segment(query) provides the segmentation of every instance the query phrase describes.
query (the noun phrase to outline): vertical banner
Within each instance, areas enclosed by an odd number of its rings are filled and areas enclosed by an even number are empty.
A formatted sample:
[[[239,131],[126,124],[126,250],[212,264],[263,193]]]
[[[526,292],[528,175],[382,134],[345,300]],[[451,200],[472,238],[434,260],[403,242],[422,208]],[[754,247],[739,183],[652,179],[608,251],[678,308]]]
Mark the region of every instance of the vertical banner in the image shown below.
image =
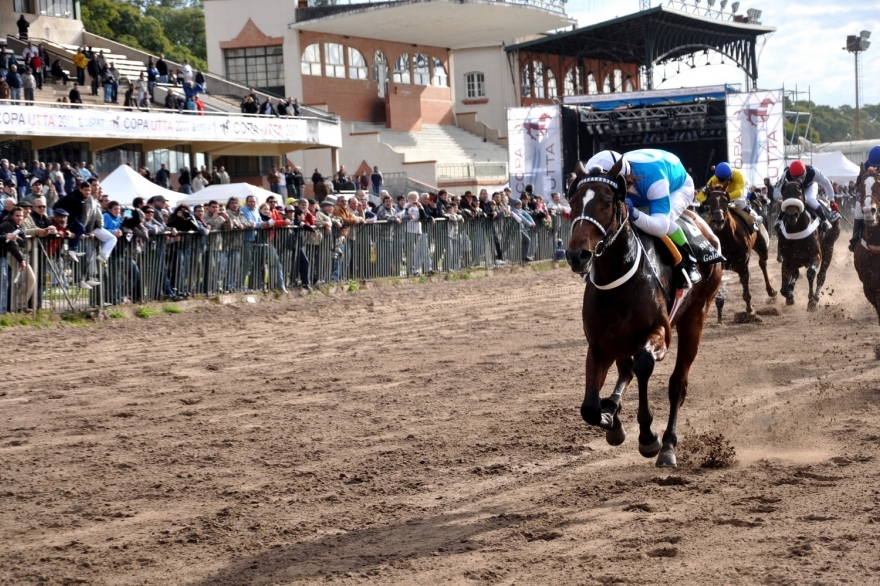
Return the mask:
[[[726,94],[726,105],[728,152],[729,163],[734,167],[741,170],[748,185],[762,185],[765,177],[775,183],[785,169],[784,132],[784,104],[781,90]]]
[[[510,186],[514,196],[518,197],[530,182],[534,187],[534,192],[549,202],[551,192],[563,192],[562,169],[563,160],[561,128],[561,114],[558,106],[537,106],[529,107],[511,108],[507,109]]]

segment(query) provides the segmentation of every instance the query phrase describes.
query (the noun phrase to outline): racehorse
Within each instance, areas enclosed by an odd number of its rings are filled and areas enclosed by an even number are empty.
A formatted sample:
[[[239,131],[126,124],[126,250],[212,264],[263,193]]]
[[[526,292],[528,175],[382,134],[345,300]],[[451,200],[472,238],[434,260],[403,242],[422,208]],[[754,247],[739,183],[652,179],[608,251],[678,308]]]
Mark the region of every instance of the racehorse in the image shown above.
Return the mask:
[[[875,181],[872,186],[871,193],[865,195],[865,203],[871,201],[870,208],[864,213],[865,225],[861,240],[854,252],[854,266],[863,286],[864,293],[869,301],[874,307],[880,321],[880,218],[878,218],[878,207],[880,207],[880,181]]]
[[[811,216],[805,209],[803,192],[799,183],[790,180],[782,186],[782,198],[781,209],[783,213],[778,247],[782,262],[782,282],[781,293],[786,299],[787,305],[794,305],[794,287],[800,275],[800,268],[805,266],[809,285],[808,302],[808,310],[813,311],[818,304],[820,293],[825,281],[827,269],[832,260],[834,243],[840,235],[839,218],[832,223],[832,229],[823,233],[819,228],[819,219]]]
[[[657,257],[657,267],[652,263],[646,245],[629,221],[625,205],[627,185],[619,175],[623,161],[618,161],[606,175],[597,167],[587,175],[581,163],[576,170],[576,186],[570,198],[571,236],[565,254],[573,271],[582,275],[586,283],[582,311],[584,331],[589,344],[586,360],[586,388],[580,414],[588,424],[605,428],[608,444],[620,445],[627,437],[620,418],[622,396],[634,376],[638,379],[639,403],[637,419],[640,427],[639,452],[646,458],[657,456],[656,466],[676,467],[677,417],[687,391],[689,369],[697,354],[706,315],[720,285],[722,272],[720,265],[700,266],[703,279],[674,304],[673,316],[669,314],[670,293],[675,294],[672,276],[673,261]],[[668,423],[661,442],[651,428],[653,417],[648,400],[648,383],[656,362],[664,358],[672,340],[672,328],[677,328],[679,345],[674,371],[669,382],[670,409]],[[600,392],[612,363],[617,364],[618,378],[611,396],[601,400]],[[718,247],[717,239],[703,221],[691,214],[708,240]]]
[[[730,198],[724,189],[717,188],[710,191],[705,201],[710,213],[710,226],[719,239],[726,260],[723,264],[723,268],[734,272],[738,275],[743,289],[743,298],[746,304],[746,312],[751,315],[753,311],[751,303],[749,262],[752,251],[757,253],[768,296],[775,298],[777,294],[770,281],[767,270],[769,236],[764,226],[760,224],[758,232],[750,232],[743,220],[730,210]],[[723,296],[719,295],[715,299],[719,324],[722,320]]]

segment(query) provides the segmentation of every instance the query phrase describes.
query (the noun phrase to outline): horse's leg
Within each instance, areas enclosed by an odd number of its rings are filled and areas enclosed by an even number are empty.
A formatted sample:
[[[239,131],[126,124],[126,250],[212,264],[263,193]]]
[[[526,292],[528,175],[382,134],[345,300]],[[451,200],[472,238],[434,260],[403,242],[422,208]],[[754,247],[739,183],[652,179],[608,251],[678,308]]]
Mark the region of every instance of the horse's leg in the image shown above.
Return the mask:
[[[600,392],[610,367],[614,360],[596,349],[594,345],[590,343],[586,359],[586,374],[585,397],[580,410],[582,417],[588,424],[610,430],[613,426],[615,412],[604,412],[600,397]]]
[[[722,310],[725,303],[725,299],[723,293],[719,292],[715,298],[715,304],[717,309],[717,313],[718,323],[722,323]]]
[[[769,253],[767,241],[768,238],[767,231],[762,225],[760,231],[754,245],[753,249],[758,255],[758,263],[763,275],[768,296],[775,299],[777,292],[771,284],[767,268]]]
[[[818,289],[814,292],[814,283],[817,273],[819,263],[817,263],[815,257],[807,269],[806,273],[809,285],[808,298],[808,311],[815,311],[818,301]]]
[[[790,265],[790,263],[784,260],[782,264],[782,282],[781,293],[786,299],[786,305],[792,305],[795,303],[794,296],[794,288],[799,276],[799,269]]]
[[[627,357],[616,361],[618,372],[618,378],[613,391],[609,398],[600,400],[600,404],[604,412],[613,404],[614,406],[614,420],[611,429],[606,430],[606,442],[613,446],[621,445],[625,441],[626,433],[619,416],[623,394],[624,394],[634,375],[632,358]]]
[[[743,299],[746,304],[746,313],[750,315],[754,313],[751,303],[751,297],[749,284],[750,282],[750,271],[748,265],[748,260],[746,260],[744,265],[738,273],[743,290]]]
[[[824,286],[827,271],[833,259],[833,248],[835,240],[831,239],[829,232],[821,250],[821,262],[817,276],[816,293],[816,302],[818,303],[821,291]]]
[[[678,351],[674,370],[669,381],[669,391],[670,409],[667,427],[663,435],[662,446],[656,462],[656,467],[677,467],[677,462],[674,450],[678,442],[676,431],[678,412],[685,399],[687,391],[689,369],[697,355],[702,333],[706,311],[704,307],[695,300],[694,304],[689,307],[686,313],[682,315],[676,328],[678,333]]]
[[[642,456],[649,458],[656,456],[661,448],[661,444],[656,433],[651,428],[653,420],[653,415],[650,408],[648,396],[648,383],[653,371],[656,362],[664,357],[667,350],[665,332],[665,328],[661,326],[650,335],[647,344],[635,355],[633,363],[633,370],[638,381],[639,393],[639,405],[637,419],[640,427],[639,442],[639,451]]]

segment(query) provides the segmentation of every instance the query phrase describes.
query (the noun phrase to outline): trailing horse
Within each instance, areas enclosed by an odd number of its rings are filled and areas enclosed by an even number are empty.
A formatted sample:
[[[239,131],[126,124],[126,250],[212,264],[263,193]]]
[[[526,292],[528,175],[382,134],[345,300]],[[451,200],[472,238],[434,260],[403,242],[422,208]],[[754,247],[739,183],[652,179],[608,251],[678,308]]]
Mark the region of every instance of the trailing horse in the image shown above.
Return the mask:
[[[725,190],[717,188],[709,192],[704,204],[709,209],[710,215],[709,225],[718,238],[726,260],[723,265],[724,270],[734,271],[739,277],[743,290],[743,296],[748,314],[753,314],[749,284],[750,280],[749,262],[752,251],[757,253],[768,296],[775,298],[777,294],[770,281],[767,268],[769,237],[764,225],[760,225],[758,231],[751,230],[742,218],[731,211],[729,196]],[[722,320],[722,310],[725,299],[719,294],[715,299],[719,324]]]
[[[800,275],[800,268],[805,267],[809,284],[808,303],[808,310],[813,311],[817,306],[828,268],[832,260],[834,243],[840,235],[839,217],[831,223],[832,227],[829,231],[823,232],[819,229],[820,219],[809,214],[805,209],[803,192],[799,183],[791,181],[782,185],[781,222],[778,246],[779,254],[782,259],[782,283],[781,292],[789,306],[794,304],[794,287]]]
[[[854,265],[857,273],[863,285],[864,292],[868,300],[874,307],[880,321],[880,218],[878,218],[878,207],[880,207],[880,180],[875,180],[871,188],[871,193],[865,193],[865,201],[864,214],[865,226],[861,238],[854,251]]]
[[[566,256],[573,271],[584,276],[586,283],[582,311],[584,330],[589,346],[586,361],[586,388],[580,414],[588,424],[605,428],[608,444],[620,445],[626,437],[620,418],[622,396],[634,376],[638,379],[639,403],[637,419],[640,427],[639,452],[648,459],[657,456],[656,465],[660,467],[676,467],[677,417],[687,391],[689,369],[697,354],[706,316],[721,282],[722,268],[716,264],[699,266],[703,279],[681,296],[675,294],[672,276],[673,260],[654,248],[652,237],[642,238],[629,221],[624,203],[627,187],[620,173],[622,162],[618,161],[606,175],[594,168],[588,176],[580,163],[576,171],[577,184],[570,198],[572,225]],[[651,428],[653,417],[648,400],[648,383],[656,362],[665,357],[672,339],[672,328],[677,328],[679,344],[674,371],[669,382],[670,411],[667,426],[661,441]],[[618,378],[610,398],[601,399],[600,392],[612,363],[617,365]],[[704,237],[718,247],[717,239],[701,219],[691,214]]]

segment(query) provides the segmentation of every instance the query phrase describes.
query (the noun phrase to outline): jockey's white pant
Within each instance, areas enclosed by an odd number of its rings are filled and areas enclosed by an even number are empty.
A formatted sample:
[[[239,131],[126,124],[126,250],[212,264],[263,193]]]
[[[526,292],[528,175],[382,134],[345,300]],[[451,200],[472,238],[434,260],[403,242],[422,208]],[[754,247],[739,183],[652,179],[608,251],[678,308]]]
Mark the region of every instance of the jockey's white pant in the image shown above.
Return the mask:
[[[685,183],[679,188],[670,194],[670,226],[667,235],[671,235],[678,230],[678,226],[675,222],[694,200],[695,189],[693,179],[687,174]]]

